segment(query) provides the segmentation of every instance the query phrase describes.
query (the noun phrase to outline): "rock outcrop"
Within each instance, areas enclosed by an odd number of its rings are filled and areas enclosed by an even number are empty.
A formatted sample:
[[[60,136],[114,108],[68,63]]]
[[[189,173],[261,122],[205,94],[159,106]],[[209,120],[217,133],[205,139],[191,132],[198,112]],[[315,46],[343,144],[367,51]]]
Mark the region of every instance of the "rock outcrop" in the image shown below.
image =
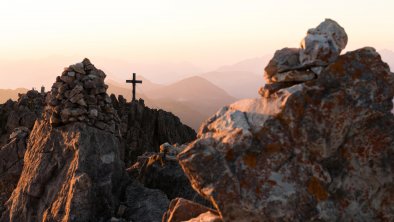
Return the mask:
[[[131,163],[133,159],[138,159],[136,155],[147,150],[159,151],[159,145],[165,142],[182,143],[195,139],[195,132],[181,123],[176,116],[161,110],[152,110],[144,106],[143,101],[128,103],[121,97],[117,99],[106,94],[105,73],[94,67],[87,58],[81,63],[69,66],[56,80],[50,92],[41,94],[34,90],[20,96],[18,102],[9,101],[0,106],[0,131],[5,145],[0,150],[1,167],[0,172],[0,221],[110,221],[160,221],[169,204],[169,200],[166,194],[159,190],[146,188],[136,180],[129,177],[125,169],[124,161]],[[121,126],[119,115],[122,119]],[[187,183],[186,177],[182,174]]]
[[[197,140],[190,144],[178,157],[180,164],[190,180],[193,188],[205,197],[210,199],[224,221],[373,221],[392,221],[394,217],[394,163],[394,116],[391,112],[394,93],[394,74],[390,72],[388,65],[382,61],[380,56],[373,48],[367,47],[336,57],[327,57],[326,64],[319,63],[321,69],[314,79],[306,78],[281,87],[274,92],[266,93],[264,98],[242,100],[223,108],[206,122],[200,129]],[[275,53],[274,62],[283,51],[279,64],[270,62],[266,69],[277,75],[302,62],[296,59],[298,50],[288,49]],[[343,49],[346,41],[342,31],[340,36],[333,36],[337,49]],[[321,55],[326,55],[324,44],[322,54],[312,52],[306,61],[310,64],[309,58],[319,59]],[[324,33],[318,38],[326,38],[324,32],[319,27],[314,31],[308,32],[308,34]],[[327,24],[327,30],[337,30],[338,26]],[[341,50],[332,50],[337,54]]]
[[[196,134],[194,130],[187,126],[181,123],[178,117],[177,117],[171,113],[161,110],[151,109],[145,106],[143,100],[135,101],[137,102],[128,103],[121,97],[117,100],[113,95],[112,98],[114,106],[117,110],[121,120],[121,125],[120,127],[123,140],[125,144],[124,155],[124,162],[129,166],[135,162],[139,156],[146,152],[159,152],[160,145],[167,142],[171,144],[177,143],[182,144],[192,141],[196,138]]]
[[[262,96],[267,97],[283,88],[287,88],[293,85],[312,80],[316,78],[326,66],[336,60],[346,45],[348,40],[345,30],[336,22],[330,19],[327,19],[315,28],[308,30],[306,37],[301,42],[301,48],[284,48],[275,52],[274,56],[266,67],[264,74],[266,82],[265,86],[260,89],[259,92]]]
[[[23,167],[23,160],[26,149],[27,144],[27,139],[30,132],[26,127],[20,127],[15,129],[13,133],[11,133],[8,143],[4,146],[0,148],[0,217],[5,209],[4,205],[11,195],[17,184],[19,180]]]
[[[27,151],[24,158],[24,167],[18,184],[7,204],[7,209],[4,214],[1,221],[48,221],[98,221],[110,217],[115,210],[117,202],[115,192],[121,192],[117,189],[122,180],[122,163],[119,158],[119,139],[111,133],[78,122],[54,128],[46,121],[41,120],[36,122],[29,138]]]
[[[116,113],[106,92],[106,88],[103,82],[105,74],[96,68],[86,59],[81,63],[69,66],[57,80],[46,99],[48,104],[45,108],[41,119],[31,118],[30,124],[35,124],[28,141],[27,150],[24,156],[23,169],[17,185],[6,205],[7,209],[3,214],[1,221],[89,221],[106,219],[113,215],[119,201],[120,185],[125,174],[124,167],[119,154],[121,148],[119,139],[120,133],[115,134],[116,124]],[[35,104],[29,102],[31,98],[43,98],[37,96],[38,92],[30,91],[26,95],[27,99],[22,96],[16,105],[20,109],[28,106],[30,111]],[[36,103],[36,109],[42,111],[42,103]],[[17,151],[22,147],[11,147],[10,152]],[[95,102],[87,100],[93,95]],[[96,109],[97,115],[89,115]],[[8,122],[13,121],[9,116]],[[83,104],[84,99],[89,101]],[[101,121],[107,122],[100,125]],[[18,157],[23,157],[22,152]],[[78,115],[74,114],[79,110]]]
[[[160,146],[160,153],[153,153],[155,152],[146,153],[138,157],[137,162],[127,170],[130,176],[135,178],[145,186],[145,187],[153,189],[158,189],[164,192],[170,200],[179,197],[193,201],[204,205],[211,206],[210,202],[199,195],[191,186],[190,182],[177,161],[176,156],[178,154],[186,147],[185,145],[177,146],[173,146],[167,143]]]
[[[30,130],[32,129],[37,118],[39,118],[42,114],[45,103],[45,94],[42,94],[35,90],[31,90],[24,94],[20,94],[18,101],[9,100],[4,104],[0,108],[0,146],[5,145],[11,133],[18,127],[25,127]]]

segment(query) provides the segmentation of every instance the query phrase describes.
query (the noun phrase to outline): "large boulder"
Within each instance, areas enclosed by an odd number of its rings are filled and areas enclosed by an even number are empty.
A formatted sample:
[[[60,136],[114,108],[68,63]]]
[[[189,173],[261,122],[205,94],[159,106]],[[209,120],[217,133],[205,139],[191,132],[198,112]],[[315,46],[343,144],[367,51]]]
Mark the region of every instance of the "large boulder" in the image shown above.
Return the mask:
[[[322,66],[327,65],[335,61],[341,52],[346,46],[348,39],[347,35],[344,29],[338,23],[330,19],[326,19],[315,28],[309,29],[305,38],[301,42],[300,59],[301,65],[318,65]]]
[[[276,51],[273,57],[265,68],[264,77],[267,83],[258,91],[262,96],[268,98],[281,89],[297,84],[315,79],[326,67],[328,65],[336,60],[346,45],[348,39],[345,30],[336,22],[330,19],[327,19],[315,28],[309,29],[306,36],[301,42],[301,48],[285,48]]]
[[[394,75],[373,48],[364,48],[341,55],[324,69],[318,78],[277,91],[274,97],[244,100],[223,108],[201,127],[197,140],[190,144],[178,157],[180,164],[190,180],[193,188],[205,197],[210,199],[224,221],[359,221],[392,221],[394,217],[394,163],[394,116],[391,112],[394,93]]]

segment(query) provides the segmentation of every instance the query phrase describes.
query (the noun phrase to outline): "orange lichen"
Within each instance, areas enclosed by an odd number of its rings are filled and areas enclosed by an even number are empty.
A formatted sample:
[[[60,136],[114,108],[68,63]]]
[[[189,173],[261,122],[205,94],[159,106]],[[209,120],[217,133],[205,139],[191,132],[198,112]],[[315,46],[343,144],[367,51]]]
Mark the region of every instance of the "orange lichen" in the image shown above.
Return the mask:
[[[226,153],[225,157],[227,161],[234,161],[235,159],[234,153],[232,149],[229,149]]]
[[[320,181],[315,177],[312,177],[309,182],[308,185],[308,192],[314,196],[316,200],[321,201],[323,201],[327,199],[328,197],[328,193],[325,188],[321,185]]]
[[[257,156],[256,158],[255,154],[251,153],[247,153],[247,154],[243,156],[243,160],[246,165],[253,168],[256,167],[257,163]]]
[[[281,145],[277,143],[271,143],[273,144],[268,144],[266,147],[266,152],[269,154],[273,154],[278,152],[281,151]]]

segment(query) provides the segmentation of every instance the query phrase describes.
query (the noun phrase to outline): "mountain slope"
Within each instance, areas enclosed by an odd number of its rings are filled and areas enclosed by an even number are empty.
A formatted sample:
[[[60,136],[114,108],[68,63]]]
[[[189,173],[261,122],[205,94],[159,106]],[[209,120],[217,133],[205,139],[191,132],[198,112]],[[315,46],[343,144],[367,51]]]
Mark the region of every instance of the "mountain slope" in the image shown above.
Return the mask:
[[[137,87],[137,97],[145,100],[145,104],[153,108],[159,108],[173,113],[178,116],[186,124],[197,130],[202,122],[217,111],[219,108],[236,100],[225,91],[202,77],[194,76],[166,86],[158,85],[145,89],[141,94],[141,87],[143,90],[143,86],[139,85]],[[131,95],[131,86],[125,87],[120,83],[110,81],[106,83],[109,85],[108,91],[117,95],[122,95],[130,101]]]
[[[201,77],[197,76],[193,76],[182,80],[170,85],[164,87],[160,89],[146,92],[148,97],[154,99],[162,99],[167,98],[172,100],[178,102],[185,104],[191,108],[199,112],[210,115],[216,112],[219,108],[236,100],[234,97],[230,96],[227,92],[205,79]]]

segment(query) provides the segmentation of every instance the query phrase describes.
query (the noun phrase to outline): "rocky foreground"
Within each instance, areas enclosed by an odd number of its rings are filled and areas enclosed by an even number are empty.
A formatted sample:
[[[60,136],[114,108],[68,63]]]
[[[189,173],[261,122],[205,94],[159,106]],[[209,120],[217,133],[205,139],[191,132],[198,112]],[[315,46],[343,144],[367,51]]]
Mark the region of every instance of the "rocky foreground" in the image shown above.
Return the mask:
[[[20,96],[19,101],[9,101],[0,107],[0,160],[0,181],[1,221],[107,221],[112,218],[122,218],[128,221],[160,221],[169,203],[166,193],[175,192],[169,188],[163,191],[156,189],[149,189],[137,180],[137,176],[129,176],[125,168],[135,163],[138,156],[146,152],[159,152],[161,144],[166,142],[182,144],[195,139],[195,132],[189,127],[181,123],[178,117],[162,110],[155,110],[146,108],[142,100],[128,104],[123,97],[109,96],[106,92],[108,86],[104,83],[105,73],[95,67],[86,58],[84,61],[68,67],[56,80],[50,92],[42,93],[31,91]],[[183,189],[175,195],[187,197],[198,196],[192,189],[189,182],[178,164],[179,173],[183,178]]]
[[[394,89],[394,76],[375,49],[368,47],[339,55],[348,40],[345,32],[335,21],[326,20],[315,29],[309,30],[299,50],[287,48],[277,51],[265,70],[265,77],[270,81],[260,91],[264,98],[243,100],[223,108],[200,128],[198,139],[188,146],[178,157],[180,164],[192,183],[193,188],[203,196],[210,199],[217,211],[217,217],[225,221],[394,221],[394,117],[392,113]]]
[[[340,55],[348,40],[345,30],[333,20],[327,19],[315,28],[308,31],[299,48],[285,48],[277,51],[265,69],[267,84],[260,89],[261,98],[242,100],[221,109],[203,124],[196,138],[194,131],[179,122],[178,118],[164,111],[152,110],[144,106],[143,101],[128,103],[122,98],[106,95],[105,75],[87,60],[67,68],[57,79],[50,93],[42,94],[33,91],[21,96],[18,102],[10,101],[0,107],[0,165],[1,221],[160,221],[164,222],[277,221],[394,221],[394,117],[393,113],[394,76],[374,48],[367,47]]]

